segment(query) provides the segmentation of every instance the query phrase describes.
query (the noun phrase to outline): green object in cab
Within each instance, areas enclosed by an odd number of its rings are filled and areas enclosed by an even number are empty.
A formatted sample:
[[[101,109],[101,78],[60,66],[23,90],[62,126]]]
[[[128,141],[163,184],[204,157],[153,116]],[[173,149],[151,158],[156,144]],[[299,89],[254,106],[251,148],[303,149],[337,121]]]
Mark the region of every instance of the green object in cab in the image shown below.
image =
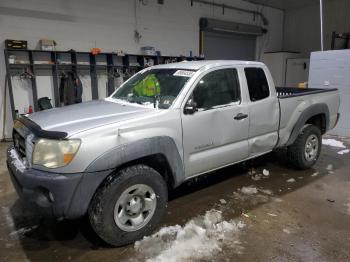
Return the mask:
[[[154,74],[150,74],[142,80],[135,85],[133,90],[136,95],[138,96],[142,96],[153,97],[160,94],[160,86],[159,82],[157,78]]]

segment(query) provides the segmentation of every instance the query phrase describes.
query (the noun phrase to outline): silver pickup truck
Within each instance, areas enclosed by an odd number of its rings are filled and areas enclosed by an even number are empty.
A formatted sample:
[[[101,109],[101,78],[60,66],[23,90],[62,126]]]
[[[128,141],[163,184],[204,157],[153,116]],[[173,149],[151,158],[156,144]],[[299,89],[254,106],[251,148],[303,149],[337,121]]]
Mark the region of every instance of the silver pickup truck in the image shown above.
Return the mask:
[[[336,89],[316,89],[276,88],[266,66],[258,62],[232,61],[196,61],[154,66],[143,70],[128,80],[109,97],[105,99],[39,112],[19,118],[14,124],[13,135],[14,145],[8,149],[7,162],[10,175],[18,194],[47,214],[59,218],[75,219],[88,214],[92,227],[100,237],[108,243],[116,246],[128,244],[152,232],[159,224],[166,208],[168,191],[178,186],[186,180],[217,169],[254,158],[280,148],[286,149],[286,156],[295,168],[304,169],[313,166],[320,155],[322,135],[335,126],[339,117],[338,111],[340,99]]]

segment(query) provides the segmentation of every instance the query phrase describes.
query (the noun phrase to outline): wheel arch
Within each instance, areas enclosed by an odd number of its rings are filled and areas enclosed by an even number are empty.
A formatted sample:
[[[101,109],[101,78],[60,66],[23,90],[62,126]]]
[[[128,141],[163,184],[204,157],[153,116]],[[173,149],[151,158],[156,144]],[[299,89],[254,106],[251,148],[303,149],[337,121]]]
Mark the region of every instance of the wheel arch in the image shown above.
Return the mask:
[[[138,164],[144,164],[150,166],[161,174],[169,184],[169,186],[174,187],[178,186],[185,180],[185,176],[183,162],[178,149],[173,139],[166,136],[161,136],[159,137],[155,137],[143,139],[134,142],[121,145],[111,149],[99,157],[88,166],[85,172],[96,172],[96,171],[109,169],[114,170],[119,170],[127,166]]]
[[[168,137],[154,137],[152,138],[144,139],[127,144],[115,147],[100,156],[93,161],[84,172],[84,175],[73,195],[70,205],[66,213],[66,218],[75,218],[80,217],[85,214],[91,201],[97,190],[120,170],[128,166],[140,164],[147,165],[154,169],[163,176],[169,188],[174,188],[181,184],[185,179],[183,163],[176,145],[172,138]]]
[[[294,143],[294,142],[305,124],[312,124],[320,128],[321,134],[324,134],[329,128],[330,115],[329,110],[327,105],[323,103],[318,103],[320,104],[316,104],[312,105],[303,111],[300,115],[293,128],[289,138],[286,144],[288,146]]]
[[[150,167],[158,172],[164,179],[168,186],[168,188],[174,188],[175,186],[175,181],[172,170],[168,161],[168,160],[164,154],[160,153],[156,153],[156,154],[146,156],[124,163],[116,168],[114,173],[118,172],[118,171],[130,166],[139,165],[145,165]]]

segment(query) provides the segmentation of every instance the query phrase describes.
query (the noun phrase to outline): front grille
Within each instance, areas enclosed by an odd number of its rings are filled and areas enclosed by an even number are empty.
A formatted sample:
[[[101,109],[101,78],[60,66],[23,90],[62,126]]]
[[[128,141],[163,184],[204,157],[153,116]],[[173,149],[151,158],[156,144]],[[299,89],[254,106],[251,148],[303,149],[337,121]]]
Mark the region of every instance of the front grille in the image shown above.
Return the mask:
[[[25,158],[26,156],[26,144],[24,136],[23,138],[14,128],[13,133],[13,138],[14,146],[18,153],[21,158]]]

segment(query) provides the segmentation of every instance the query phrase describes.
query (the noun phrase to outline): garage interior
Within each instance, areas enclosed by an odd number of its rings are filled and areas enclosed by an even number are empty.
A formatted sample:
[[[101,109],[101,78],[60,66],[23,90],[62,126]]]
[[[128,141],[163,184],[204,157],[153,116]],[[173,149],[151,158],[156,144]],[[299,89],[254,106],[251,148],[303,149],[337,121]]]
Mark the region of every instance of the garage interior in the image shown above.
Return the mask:
[[[0,135],[0,261],[81,261],[344,261],[350,261],[350,119],[347,115],[350,111],[350,21],[347,17],[350,11],[350,1],[346,0],[177,0],[121,0],[83,1],[3,0],[0,4]],[[279,150],[257,158],[190,179],[177,188],[169,191],[169,202],[163,219],[156,232],[131,244],[119,247],[112,247],[99,238],[90,225],[86,216],[77,220],[46,218],[19,198],[11,181],[7,165],[7,148],[13,144],[13,123],[20,115],[33,114],[38,111],[107,98],[128,79],[143,69],[155,65],[200,62],[204,60],[238,60],[263,62],[270,71],[276,87],[338,89],[340,97],[339,120],[335,128],[323,135],[321,153],[316,164],[311,169],[297,170],[290,167]],[[71,98],[61,93],[65,82],[72,80],[81,94],[73,93]],[[218,221],[214,229],[206,230],[207,219]],[[218,224],[228,227],[219,231]]]

